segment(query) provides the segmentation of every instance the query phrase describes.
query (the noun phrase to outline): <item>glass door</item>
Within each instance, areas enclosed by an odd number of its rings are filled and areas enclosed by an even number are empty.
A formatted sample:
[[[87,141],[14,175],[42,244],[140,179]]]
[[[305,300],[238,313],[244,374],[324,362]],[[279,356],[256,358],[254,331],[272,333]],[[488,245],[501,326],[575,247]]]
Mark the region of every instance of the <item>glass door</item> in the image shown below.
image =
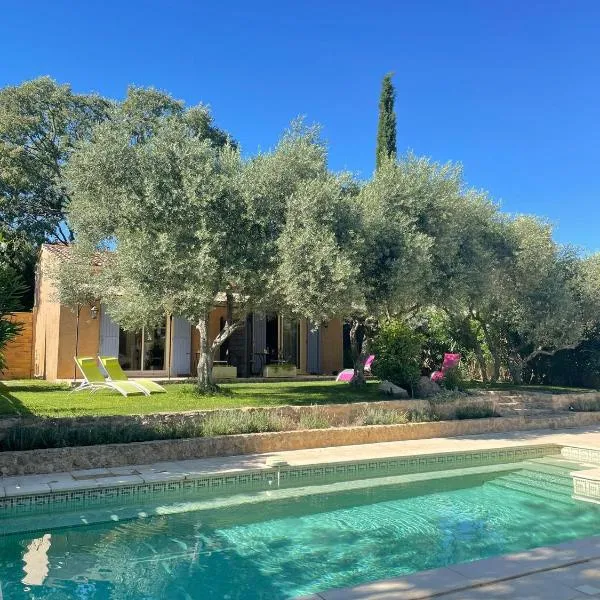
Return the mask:
[[[299,321],[296,319],[291,319],[284,317],[281,318],[282,326],[282,356],[279,358],[285,362],[293,364],[299,367]]]
[[[165,368],[166,329],[166,324],[160,327],[152,329],[144,329],[144,348],[143,352],[144,356],[144,361],[143,370],[147,371],[164,370]]]
[[[119,329],[119,363],[124,370],[133,371],[163,371],[166,367],[166,363],[165,359],[166,351],[166,318],[162,325],[156,328],[143,328],[141,332],[130,332]]]

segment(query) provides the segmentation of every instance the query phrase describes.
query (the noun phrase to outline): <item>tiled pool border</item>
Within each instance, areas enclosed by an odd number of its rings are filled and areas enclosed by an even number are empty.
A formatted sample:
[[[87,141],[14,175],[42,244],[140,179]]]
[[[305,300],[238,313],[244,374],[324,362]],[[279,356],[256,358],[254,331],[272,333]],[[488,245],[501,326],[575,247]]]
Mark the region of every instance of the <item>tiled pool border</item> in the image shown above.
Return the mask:
[[[300,466],[286,466],[245,470],[227,474],[180,474],[180,480],[175,473],[169,476],[170,481],[151,481],[140,483],[104,486],[94,483],[94,487],[51,492],[7,496],[0,499],[0,519],[4,510],[12,515],[37,511],[52,506],[58,506],[78,508],[102,501],[115,502],[131,502],[138,498],[146,499],[155,494],[174,493],[193,490],[222,489],[232,490],[237,486],[247,491],[249,486],[254,488],[266,485],[277,475],[281,481],[317,479],[333,475],[350,476],[373,473],[383,474],[387,471],[393,471],[398,474],[408,474],[465,467],[507,463],[561,454],[561,446],[556,444],[532,445],[396,457]],[[600,464],[600,451],[596,451],[598,464]]]

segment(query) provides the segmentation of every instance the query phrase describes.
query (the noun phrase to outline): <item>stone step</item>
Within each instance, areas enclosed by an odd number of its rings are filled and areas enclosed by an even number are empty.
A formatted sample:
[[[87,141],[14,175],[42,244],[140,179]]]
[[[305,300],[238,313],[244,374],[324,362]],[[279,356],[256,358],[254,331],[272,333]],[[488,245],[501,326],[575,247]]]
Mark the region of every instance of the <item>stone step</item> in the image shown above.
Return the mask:
[[[566,505],[571,505],[570,496],[563,493],[559,493],[548,491],[547,490],[517,483],[511,481],[507,481],[503,478],[499,478],[485,484],[491,486],[520,492],[548,501],[557,502]]]
[[[586,466],[577,462],[557,456],[548,456],[546,457],[536,458],[528,460],[527,463],[535,464],[537,468],[554,468],[565,471],[569,473],[573,471],[580,470]]]
[[[537,489],[541,489],[559,494],[571,495],[573,486],[571,480],[566,478],[548,474],[530,471],[523,471],[504,476],[500,479],[513,483],[530,487]]]

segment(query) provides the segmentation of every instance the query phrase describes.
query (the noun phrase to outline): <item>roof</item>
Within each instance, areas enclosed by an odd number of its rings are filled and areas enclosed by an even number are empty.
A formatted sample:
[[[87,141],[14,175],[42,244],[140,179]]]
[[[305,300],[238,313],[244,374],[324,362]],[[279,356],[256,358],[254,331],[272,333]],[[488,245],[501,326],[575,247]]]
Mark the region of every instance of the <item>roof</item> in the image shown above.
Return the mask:
[[[74,244],[56,244],[44,243],[41,248],[47,250],[51,254],[57,257],[61,260],[67,260],[71,258]],[[105,252],[96,252],[94,256],[93,266],[102,266],[102,257]]]

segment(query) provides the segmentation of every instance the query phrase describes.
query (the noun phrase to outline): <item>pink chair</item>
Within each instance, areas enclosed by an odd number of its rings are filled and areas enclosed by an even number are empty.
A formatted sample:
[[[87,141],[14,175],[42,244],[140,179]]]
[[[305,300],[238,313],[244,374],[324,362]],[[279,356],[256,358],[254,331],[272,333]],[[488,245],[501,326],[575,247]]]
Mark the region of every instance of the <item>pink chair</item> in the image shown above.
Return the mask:
[[[435,371],[431,374],[431,380],[435,382],[441,381],[444,377],[445,373],[450,369],[458,367],[460,363],[461,357],[461,353],[445,353],[441,370]]]
[[[338,375],[336,379],[336,383],[341,381],[346,382],[350,382],[354,375],[354,369],[343,369]],[[370,374],[371,370],[371,366],[375,358],[375,355],[371,355],[366,358],[364,365],[364,369],[366,373]]]

